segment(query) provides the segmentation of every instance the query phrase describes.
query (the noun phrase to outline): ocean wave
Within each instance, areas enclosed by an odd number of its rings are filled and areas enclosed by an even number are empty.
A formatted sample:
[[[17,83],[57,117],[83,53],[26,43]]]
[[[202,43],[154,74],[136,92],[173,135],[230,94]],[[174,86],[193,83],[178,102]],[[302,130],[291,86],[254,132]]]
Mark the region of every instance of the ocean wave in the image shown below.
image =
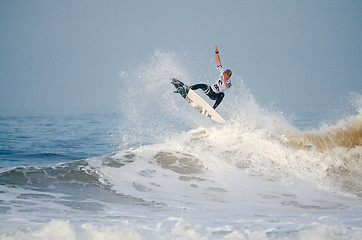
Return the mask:
[[[54,239],[68,239],[75,240],[98,239],[122,239],[126,240],[151,239],[246,239],[271,239],[269,240],[279,239],[361,239],[362,235],[361,230],[352,229],[344,226],[324,225],[318,225],[314,223],[314,226],[299,226],[298,230],[292,230],[284,231],[271,228],[265,229],[260,228],[252,229],[249,228],[239,229],[229,225],[224,225],[216,227],[205,227],[189,223],[181,218],[168,218],[163,222],[159,222],[156,227],[152,227],[145,225],[134,226],[127,221],[115,224],[98,226],[91,223],[75,224],[69,221],[54,220],[42,226],[38,226],[31,230],[3,230],[0,234],[0,239],[5,239],[9,240],[16,239],[20,239],[24,240],[31,239],[48,240],[50,236]],[[164,228],[163,225],[167,222],[173,223],[170,227]]]
[[[131,167],[124,163],[124,155],[131,153],[134,162],[145,162],[142,169],[127,169],[136,176],[142,171],[149,172],[149,175],[164,174],[169,171],[178,174],[177,179],[205,179],[211,183],[213,178],[205,176],[219,171],[232,172],[236,166],[240,174],[247,174],[253,176],[260,176],[271,181],[279,181],[289,184],[295,177],[314,183],[322,189],[335,192],[345,192],[360,196],[361,186],[359,179],[362,174],[362,168],[355,163],[361,161],[362,134],[361,115],[347,117],[335,126],[325,127],[311,132],[299,130],[290,123],[282,113],[264,108],[259,105],[240,76],[233,75],[233,87],[224,101],[231,107],[223,107],[224,102],[218,110],[228,123],[224,125],[215,125],[191,108],[179,97],[174,95],[168,79],[175,76],[188,83],[205,80],[204,75],[195,75],[185,67],[188,63],[177,54],[163,50],[157,50],[150,57],[150,61],[123,72],[120,77],[126,82],[122,99],[121,111],[127,120],[119,130],[120,148],[127,149],[111,156],[113,164],[123,165],[117,172],[104,168],[100,170],[108,172],[102,177],[107,178],[117,186],[119,181],[126,183],[128,179],[116,178],[125,166]],[[152,192],[155,187],[146,182],[137,184],[135,180],[129,185]],[[362,110],[360,94],[355,94],[352,106]],[[161,187],[161,182],[170,180],[164,179],[152,183]],[[134,89],[133,84],[146,87]],[[199,186],[200,182],[195,181],[192,186]],[[146,114],[148,109],[153,109],[151,114]],[[154,164],[162,169],[155,170]],[[351,172],[355,179],[349,177]],[[128,147],[135,146],[134,150]],[[341,187],[346,185],[351,187]]]
[[[361,115],[348,117],[334,126],[323,127],[312,132],[300,131],[287,121],[281,113],[260,107],[238,76],[232,76],[239,93],[227,99],[234,109],[219,107],[220,111],[229,123],[222,125],[214,124],[173,95],[172,88],[167,79],[173,73],[189,81],[188,75],[174,54],[156,50],[149,64],[145,64],[139,69],[130,69],[135,75],[124,72],[121,77],[127,77],[127,83],[146,87],[130,91],[130,87],[125,86],[121,111],[124,118],[113,138],[120,139],[120,150],[101,156],[43,167],[32,166],[3,169],[0,175],[0,194],[5,197],[0,201],[1,219],[4,223],[0,232],[0,238],[11,239],[47,239],[51,236],[66,239],[116,238],[145,239],[177,239],[192,238],[196,239],[265,238],[272,239],[289,238],[339,238],[347,234],[352,240],[361,238],[359,201],[362,196],[362,178],[360,134]],[[38,156],[46,158],[59,156],[45,153]]]
[[[358,114],[360,115],[351,117],[347,120],[343,120],[335,126],[325,127],[319,130],[315,130],[311,132],[301,132],[295,135],[287,136],[287,143],[297,148],[310,149],[314,148],[316,150],[324,152],[340,147],[344,148],[349,149],[362,146],[362,114]]]

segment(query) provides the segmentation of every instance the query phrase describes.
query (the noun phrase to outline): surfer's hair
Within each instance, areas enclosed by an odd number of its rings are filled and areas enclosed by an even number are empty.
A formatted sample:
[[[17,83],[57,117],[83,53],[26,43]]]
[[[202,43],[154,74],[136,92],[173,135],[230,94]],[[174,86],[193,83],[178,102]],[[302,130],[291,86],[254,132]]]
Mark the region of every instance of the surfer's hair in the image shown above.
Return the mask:
[[[228,69],[224,71],[224,75],[225,74],[231,77],[232,73],[233,72],[229,69]]]

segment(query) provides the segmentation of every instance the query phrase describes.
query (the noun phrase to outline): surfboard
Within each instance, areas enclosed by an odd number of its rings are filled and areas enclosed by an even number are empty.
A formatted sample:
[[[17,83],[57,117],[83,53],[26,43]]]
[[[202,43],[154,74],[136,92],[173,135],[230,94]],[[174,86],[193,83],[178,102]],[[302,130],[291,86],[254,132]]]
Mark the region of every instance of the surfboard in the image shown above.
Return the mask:
[[[175,86],[176,90],[175,93],[179,93],[185,100],[199,112],[210,119],[219,123],[226,123],[226,122],[212,107],[195,92],[188,86],[178,79],[173,78],[171,79],[171,83]]]

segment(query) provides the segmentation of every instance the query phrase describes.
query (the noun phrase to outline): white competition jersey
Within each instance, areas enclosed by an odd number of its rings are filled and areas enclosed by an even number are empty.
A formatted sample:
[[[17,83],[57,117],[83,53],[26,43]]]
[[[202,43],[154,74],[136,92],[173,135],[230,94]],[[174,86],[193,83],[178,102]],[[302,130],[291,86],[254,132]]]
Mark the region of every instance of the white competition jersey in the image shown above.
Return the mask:
[[[224,83],[224,77],[223,75],[224,71],[222,66],[218,67],[218,68],[220,72],[220,75],[216,83],[212,85],[211,84],[211,88],[215,93],[219,93],[224,91],[228,88],[227,87]],[[226,82],[231,85],[230,77]]]

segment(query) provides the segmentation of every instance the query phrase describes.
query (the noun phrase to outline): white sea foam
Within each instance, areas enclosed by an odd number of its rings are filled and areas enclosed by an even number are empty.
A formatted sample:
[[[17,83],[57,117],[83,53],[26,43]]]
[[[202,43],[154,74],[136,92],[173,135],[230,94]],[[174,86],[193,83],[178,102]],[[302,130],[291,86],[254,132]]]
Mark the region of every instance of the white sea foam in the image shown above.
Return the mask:
[[[301,226],[297,231],[275,232],[275,229],[260,229],[253,232],[247,228],[243,229],[235,229],[235,227],[228,225],[212,228],[192,225],[186,222],[179,221],[169,229],[164,229],[157,227],[141,226],[131,226],[126,222],[105,226],[97,226],[91,223],[85,223],[78,226],[73,224],[68,221],[52,221],[37,229],[18,231],[14,230],[6,235],[0,234],[0,239],[5,240],[28,240],[32,239],[43,240],[53,239],[66,240],[88,240],[111,239],[133,240],[154,239],[224,239],[272,239],[359,239],[362,237],[362,232],[357,230],[352,229],[341,226],[319,226],[312,222],[309,227],[304,229],[305,226]]]

